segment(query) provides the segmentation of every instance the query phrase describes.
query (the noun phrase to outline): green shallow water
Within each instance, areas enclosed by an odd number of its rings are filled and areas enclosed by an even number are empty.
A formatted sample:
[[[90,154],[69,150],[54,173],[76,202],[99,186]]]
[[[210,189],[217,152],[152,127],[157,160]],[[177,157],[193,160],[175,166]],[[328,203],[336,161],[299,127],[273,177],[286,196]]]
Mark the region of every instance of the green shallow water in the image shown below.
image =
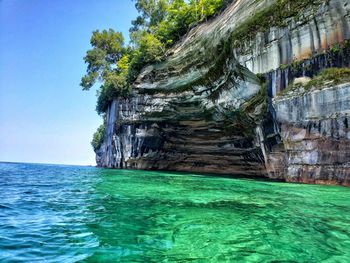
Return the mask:
[[[0,262],[197,262],[350,262],[350,188],[330,186],[291,184],[243,179],[234,179],[187,174],[100,169],[88,167],[0,163]]]

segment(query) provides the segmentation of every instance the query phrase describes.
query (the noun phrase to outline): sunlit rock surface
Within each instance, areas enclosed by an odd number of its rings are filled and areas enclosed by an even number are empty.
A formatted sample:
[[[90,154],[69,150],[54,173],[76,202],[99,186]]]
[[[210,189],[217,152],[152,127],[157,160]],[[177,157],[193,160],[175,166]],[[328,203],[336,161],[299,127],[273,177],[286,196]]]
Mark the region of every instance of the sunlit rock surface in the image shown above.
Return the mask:
[[[249,69],[255,73],[267,72],[279,68],[281,64],[287,65],[297,60],[307,59],[325,50],[336,43],[340,43],[350,38],[350,26],[349,22],[350,2],[346,0],[332,0],[328,1],[322,1],[325,3],[315,10],[310,8],[305,10],[299,18],[289,18],[287,27],[280,28],[276,27],[271,28],[266,32],[261,32],[256,34],[256,38],[248,42],[237,54],[239,61]]]
[[[251,176],[266,176],[278,179],[301,182],[349,184],[349,148],[348,121],[349,101],[348,86],[339,86],[298,96],[272,99],[297,77],[312,77],[326,67],[350,67],[350,48],[344,44],[350,37],[349,20],[350,0],[331,0],[303,11],[303,15],[297,18],[289,16],[286,28],[270,28],[265,32],[256,32],[256,38],[244,41],[239,48],[227,45],[231,34],[256,13],[274,4],[273,0],[239,0],[233,2],[221,15],[192,29],[175,47],[168,51],[167,57],[163,62],[145,67],[134,84],[133,94],[129,99],[121,98],[113,101],[107,113],[107,130],[104,142],[96,154],[97,166],[115,168],[191,171]],[[262,86],[255,73],[263,74],[268,82],[266,86]],[[343,46],[338,49],[331,48],[338,43]]]
[[[350,131],[349,127],[350,121],[350,83],[337,86],[308,92],[302,95],[289,96],[288,94],[274,99],[273,104],[276,111],[276,119],[280,126],[280,132],[283,143],[283,148],[274,147],[275,151],[269,163],[268,169],[278,177],[283,176],[289,181],[320,183],[331,183],[350,184]],[[284,166],[280,167],[280,162],[284,163]],[[276,159],[276,155],[280,157]]]
[[[130,99],[120,99],[113,102],[107,114],[108,118],[107,133],[106,139],[97,155],[96,159],[99,166],[115,168],[152,169],[207,172],[260,176],[266,174],[263,163],[263,159],[259,145],[256,145],[254,137],[247,138],[239,131],[229,131],[225,128],[223,112],[233,111],[254,95],[260,89],[259,85],[252,83],[243,84],[226,96],[226,99],[214,107],[213,103],[204,96],[195,95],[194,92],[185,92],[178,94],[136,95]],[[231,95],[236,92],[240,93],[241,97]]]

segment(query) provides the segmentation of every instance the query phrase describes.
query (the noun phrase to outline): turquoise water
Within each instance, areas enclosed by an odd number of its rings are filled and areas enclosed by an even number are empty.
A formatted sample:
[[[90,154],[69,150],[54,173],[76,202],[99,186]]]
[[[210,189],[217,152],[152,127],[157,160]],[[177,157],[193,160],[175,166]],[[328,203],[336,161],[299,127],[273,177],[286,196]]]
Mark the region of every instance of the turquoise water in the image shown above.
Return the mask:
[[[350,188],[342,187],[292,184],[172,173],[99,169],[91,167],[0,163],[0,262],[197,262],[350,262]]]

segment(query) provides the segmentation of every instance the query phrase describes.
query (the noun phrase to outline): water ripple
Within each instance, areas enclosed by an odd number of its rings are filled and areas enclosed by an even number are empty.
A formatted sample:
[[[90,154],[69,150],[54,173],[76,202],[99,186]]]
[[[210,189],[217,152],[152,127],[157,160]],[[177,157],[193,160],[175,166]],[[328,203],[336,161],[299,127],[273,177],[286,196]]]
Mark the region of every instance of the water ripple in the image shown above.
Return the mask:
[[[188,174],[98,169],[89,167],[5,163],[0,163],[0,262],[171,262],[322,262],[347,262],[350,257],[350,189],[342,187],[288,184],[272,182],[222,178]]]

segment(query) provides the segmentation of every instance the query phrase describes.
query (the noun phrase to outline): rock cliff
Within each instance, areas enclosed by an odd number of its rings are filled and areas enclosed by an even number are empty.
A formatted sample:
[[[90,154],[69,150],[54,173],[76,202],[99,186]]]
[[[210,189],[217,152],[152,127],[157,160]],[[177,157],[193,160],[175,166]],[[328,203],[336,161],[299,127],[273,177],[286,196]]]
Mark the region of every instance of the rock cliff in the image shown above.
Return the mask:
[[[324,89],[312,90],[302,95],[277,96],[297,77],[304,76],[312,77],[326,67],[349,67],[350,50],[346,40],[350,38],[349,18],[350,0],[305,1],[299,6],[286,6],[282,17],[273,17],[281,1],[265,0],[236,0],[224,12],[213,19],[194,28],[175,46],[170,50],[163,62],[145,67],[136,80],[131,97],[115,99],[108,108],[105,139],[101,147],[96,153],[97,166],[116,168],[189,171],[252,176],[262,176],[291,181],[304,182],[350,184],[349,172],[350,134],[347,117],[350,110],[350,85],[345,84]],[[271,22],[269,27],[253,26],[263,16]]]
[[[271,153],[268,168],[274,172],[278,177],[282,177],[290,181],[313,183],[338,183],[349,184],[350,172],[350,131],[349,127],[350,99],[350,84],[348,83],[301,94],[280,96],[273,100],[273,105],[276,111],[276,119],[280,126],[280,132],[283,147],[281,148],[274,146],[275,152]],[[279,158],[273,158],[276,153]],[[278,163],[276,167],[276,160]]]

